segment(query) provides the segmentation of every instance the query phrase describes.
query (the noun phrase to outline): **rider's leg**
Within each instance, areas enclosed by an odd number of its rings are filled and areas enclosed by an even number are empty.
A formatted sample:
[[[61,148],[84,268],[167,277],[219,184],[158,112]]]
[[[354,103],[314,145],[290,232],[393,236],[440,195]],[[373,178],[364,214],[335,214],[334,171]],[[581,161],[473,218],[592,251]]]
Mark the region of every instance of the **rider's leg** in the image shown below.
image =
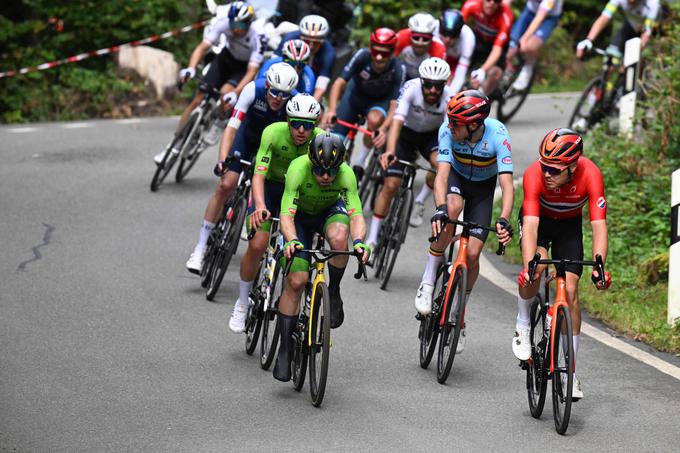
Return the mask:
[[[308,272],[303,270],[297,270],[293,268],[296,264],[296,260],[305,261],[294,257],[294,261],[287,279],[287,284],[281,297],[279,302],[277,322],[279,323],[280,341],[278,352],[273,372],[273,376],[278,380],[285,382],[291,380],[291,374],[290,365],[293,354],[293,342],[292,335],[297,318],[299,304],[300,298],[307,282],[308,276]]]
[[[328,264],[329,276],[329,281],[328,285],[331,305],[331,328],[338,328],[343,322],[344,318],[343,303],[340,292],[340,283],[343,277],[349,259],[349,255],[339,255],[330,259]],[[347,250],[347,244],[349,232],[349,219],[345,213],[331,215],[326,221],[324,225],[324,233],[329,245],[332,250]]]
[[[205,95],[202,91],[197,91],[195,96],[190,103],[185,109],[182,114],[179,122],[176,129],[176,133],[179,133],[182,128],[187,121],[191,113],[202,101]]]
[[[402,179],[401,176],[393,175],[395,176],[385,177],[382,188],[378,195],[376,197],[373,215],[371,222],[369,234],[367,239],[367,243],[373,245],[377,244],[378,240],[379,231],[385,218],[387,215],[392,201],[401,184]]]
[[[484,93],[488,96],[495,91],[498,86],[503,74],[502,69],[498,66],[494,66],[487,72],[486,79],[482,85]]]
[[[358,167],[362,169],[357,176],[358,180],[363,174],[363,165],[369,150],[373,142],[371,137],[364,135],[362,141],[356,141],[354,150],[351,159],[351,164],[356,174]],[[371,107],[366,115],[367,121],[367,129],[371,131],[376,131],[385,120],[386,112],[382,107]]]

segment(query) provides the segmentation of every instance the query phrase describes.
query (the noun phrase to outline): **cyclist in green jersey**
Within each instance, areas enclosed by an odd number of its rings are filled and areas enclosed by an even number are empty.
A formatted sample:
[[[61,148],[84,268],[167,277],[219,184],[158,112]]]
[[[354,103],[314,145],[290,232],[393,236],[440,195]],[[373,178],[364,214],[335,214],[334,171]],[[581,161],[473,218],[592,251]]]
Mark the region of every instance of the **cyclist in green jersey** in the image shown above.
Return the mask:
[[[231,330],[238,333],[244,331],[250,301],[249,296],[257,271],[260,259],[268,246],[271,223],[268,219],[278,213],[283,190],[285,175],[289,165],[294,159],[307,153],[311,140],[316,136],[324,133],[324,130],[316,127],[321,108],[313,96],[305,93],[296,95],[286,104],[287,122],[276,122],[266,127],[263,132],[255,162],[255,168],[252,180],[252,194],[248,211],[249,215],[248,222],[251,229],[258,230],[250,241],[240,264],[240,274],[239,297],[235,304],[229,324]]]
[[[332,133],[325,133],[316,137],[311,143],[308,155],[297,158],[290,165],[287,172],[283,197],[281,201],[280,228],[285,239],[284,252],[287,259],[291,259],[296,249],[311,248],[314,235],[318,233],[324,235],[332,250],[347,250],[348,233],[354,240],[354,250],[361,254],[361,260],[366,263],[372,250],[364,242],[366,228],[356,184],[354,172],[345,162],[345,149],[341,139]],[[290,365],[293,348],[292,332],[297,318],[299,302],[307,281],[310,262],[309,254],[295,253],[287,279],[287,283],[278,305],[281,341],[273,374],[276,379],[286,381],[291,379]],[[344,316],[339,288],[349,257],[345,255],[333,257],[329,262],[329,289],[331,306],[330,315],[331,328],[337,328],[343,323]]]

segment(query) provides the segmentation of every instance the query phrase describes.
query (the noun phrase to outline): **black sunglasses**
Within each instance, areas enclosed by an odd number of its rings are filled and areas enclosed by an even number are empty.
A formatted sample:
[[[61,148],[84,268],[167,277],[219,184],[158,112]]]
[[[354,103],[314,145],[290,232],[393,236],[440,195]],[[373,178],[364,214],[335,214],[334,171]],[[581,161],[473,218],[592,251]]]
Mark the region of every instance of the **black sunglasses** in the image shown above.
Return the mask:
[[[333,177],[337,175],[339,172],[340,168],[338,167],[331,168],[327,169],[325,169],[321,167],[312,167],[312,170],[314,174],[322,178],[324,174],[328,174],[329,177]]]
[[[446,82],[444,81],[440,81],[422,80],[422,87],[427,90],[434,88],[438,91],[442,91],[444,87]]]
[[[545,165],[541,163],[541,168],[543,173],[547,173],[552,176],[555,176],[561,174],[564,170],[565,169],[560,169],[551,166]]]

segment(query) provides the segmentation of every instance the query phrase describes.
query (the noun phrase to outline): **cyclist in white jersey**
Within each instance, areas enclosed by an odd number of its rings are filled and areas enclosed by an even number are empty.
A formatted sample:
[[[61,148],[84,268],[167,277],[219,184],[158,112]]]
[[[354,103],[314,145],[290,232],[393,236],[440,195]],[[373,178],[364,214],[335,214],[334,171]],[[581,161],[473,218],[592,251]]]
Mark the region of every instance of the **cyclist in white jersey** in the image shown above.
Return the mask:
[[[391,202],[400,186],[403,175],[403,164],[392,163],[395,157],[402,160],[415,161],[420,153],[435,168],[437,160],[437,135],[440,126],[444,120],[448,101],[455,93],[446,83],[450,75],[449,65],[443,59],[432,57],[423,61],[419,67],[420,78],[412,79],[405,83],[401,90],[392,124],[388,134],[386,150],[380,157],[380,163],[385,171],[385,176],[383,186],[375,201],[374,211],[367,243],[374,247],[377,242],[380,228],[389,210]],[[434,175],[429,175],[416,200],[411,225],[416,226],[421,225],[425,199],[430,195],[434,179]]]
[[[449,81],[449,85],[454,93],[459,92],[464,84],[471,61],[475,46],[476,39],[474,33],[470,27],[464,24],[464,19],[461,13],[457,10],[450,9],[445,11],[440,19],[437,35],[446,47],[446,60],[450,67],[452,75]]]
[[[625,48],[625,42],[634,37],[641,37],[641,47],[645,48],[649,41],[656,23],[660,7],[659,0],[610,0],[599,17],[593,24],[585,40],[578,43],[576,56],[580,59],[593,48],[593,42],[606,26],[619,8],[623,11],[625,18],[624,23],[609,46],[617,49],[622,55]]]

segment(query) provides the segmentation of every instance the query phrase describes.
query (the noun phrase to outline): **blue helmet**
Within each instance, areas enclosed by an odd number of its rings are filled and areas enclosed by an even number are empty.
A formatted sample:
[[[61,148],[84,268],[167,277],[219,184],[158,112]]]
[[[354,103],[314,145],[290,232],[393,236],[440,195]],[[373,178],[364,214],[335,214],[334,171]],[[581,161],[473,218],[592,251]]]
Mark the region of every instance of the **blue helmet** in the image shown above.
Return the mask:
[[[253,21],[255,17],[255,13],[254,9],[250,3],[243,1],[236,1],[231,3],[229,7],[228,16],[231,21],[240,22],[249,22]]]
[[[462,14],[459,10],[449,9],[444,11],[440,20],[440,24],[439,31],[440,35],[453,38],[458,38],[464,24],[464,19]]]

